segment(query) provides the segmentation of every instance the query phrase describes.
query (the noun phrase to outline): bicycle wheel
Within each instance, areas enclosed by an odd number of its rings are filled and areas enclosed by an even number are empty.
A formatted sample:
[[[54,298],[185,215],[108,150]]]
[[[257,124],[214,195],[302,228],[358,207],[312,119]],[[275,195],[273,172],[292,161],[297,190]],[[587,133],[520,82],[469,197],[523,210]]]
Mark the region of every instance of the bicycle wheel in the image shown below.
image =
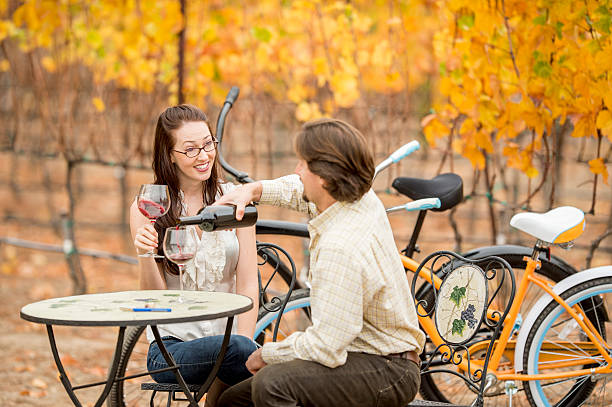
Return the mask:
[[[309,289],[300,289],[292,292],[284,310],[278,330],[277,341],[283,340],[292,333],[298,331],[302,331],[311,325],[310,316],[310,304]],[[256,342],[262,345],[267,341],[271,341],[274,325],[278,316],[278,312],[270,312],[264,305],[260,308],[254,336]]]
[[[589,369],[604,365],[605,361],[586,334],[572,317],[555,300],[551,300],[532,327],[526,341],[523,369],[529,374],[546,373],[560,373],[580,369]],[[589,374],[582,376],[563,379],[528,381],[524,384],[527,397],[533,406],[577,406],[581,405],[598,406],[608,406],[612,404],[612,389],[606,387],[610,379],[609,375],[596,376]],[[570,306],[581,309],[588,317],[603,340],[604,349],[609,355],[612,351],[612,343],[606,340],[607,335],[605,318],[606,314],[606,304],[612,297],[612,277],[603,277],[581,283],[565,291],[561,296]],[[551,363],[562,361],[568,363],[573,361],[581,362],[586,360],[590,362],[584,365],[560,367],[555,368]]]
[[[477,395],[463,380],[452,374],[446,373],[433,373],[421,376],[420,395],[427,400],[469,405]],[[536,272],[550,282],[555,283],[577,271],[562,261],[557,261],[556,264],[541,257],[541,268]],[[522,254],[507,252],[508,248],[500,247],[500,253],[495,253],[494,246],[486,255],[497,256],[507,261],[513,269],[517,282],[521,279],[525,265]],[[485,404],[493,406],[502,405],[509,405],[503,382],[498,382],[485,393]],[[526,316],[541,294],[541,290],[534,285],[529,285],[525,299],[520,308],[519,315]],[[433,306],[435,299],[431,286],[426,286],[426,288],[417,292],[417,299],[426,299],[428,306]],[[518,393],[513,395],[512,402],[513,406],[529,406],[529,402],[521,388]],[[429,357],[427,353],[432,351],[436,348],[428,339],[422,357],[425,361]],[[509,369],[513,369],[513,361],[512,357],[502,359],[501,369],[505,367]],[[483,332],[473,339],[472,343],[484,340],[489,332]],[[502,290],[496,299],[501,303],[507,301],[506,292]],[[478,258],[478,249],[471,254],[465,254],[469,258]],[[472,357],[485,357],[486,349],[478,354],[471,354]],[[523,318],[517,318],[518,325]]]

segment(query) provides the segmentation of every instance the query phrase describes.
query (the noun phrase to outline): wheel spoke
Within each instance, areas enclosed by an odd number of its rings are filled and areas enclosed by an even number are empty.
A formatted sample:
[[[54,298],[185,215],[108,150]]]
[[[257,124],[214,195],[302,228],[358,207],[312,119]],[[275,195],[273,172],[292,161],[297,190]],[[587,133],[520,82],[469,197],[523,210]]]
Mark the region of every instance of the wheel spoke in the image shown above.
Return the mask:
[[[541,367],[552,373],[569,373],[573,371],[598,367],[607,364],[604,356],[600,354],[597,347],[574,319],[569,317],[565,309],[552,299],[549,304],[542,310],[532,326],[525,345],[525,365],[523,369],[529,374],[536,374]],[[607,391],[606,386],[608,381],[607,376],[592,374],[585,374],[560,380],[540,380],[526,382],[526,394],[533,405],[570,406],[588,405],[593,406],[609,406],[612,400],[606,400]],[[602,294],[612,292],[612,277],[603,277],[598,279],[585,281],[567,289],[561,296],[583,318],[587,326],[597,331],[598,342],[606,341],[606,325],[603,319],[605,312],[605,302]],[[604,348],[609,349],[608,343],[603,343]]]

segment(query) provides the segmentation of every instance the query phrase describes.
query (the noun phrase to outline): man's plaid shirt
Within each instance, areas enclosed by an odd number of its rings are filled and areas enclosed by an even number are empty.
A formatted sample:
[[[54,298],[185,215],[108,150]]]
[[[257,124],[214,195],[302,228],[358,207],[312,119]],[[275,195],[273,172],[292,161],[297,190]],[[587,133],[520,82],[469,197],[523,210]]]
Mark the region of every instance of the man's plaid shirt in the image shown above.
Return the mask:
[[[353,203],[337,202],[318,215],[315,206],[303,200],[303,185],[295,174],[274,180],[262,182],[263,188],[260,202],[299,210],[315,217],[309,221],[310,243],[310,269],[309,273],[312,325],[303,332],[295,332],[283,341],[265,344],[262,351],[263,360],[268,364],[279,363],[298,359],[314,361],[329,367],[335,367],[345,363],[348,351],[382,355],[413,350],[420,354],[425,341],[425,335],[419,328],[414,303],[383,204],[372,190]]]

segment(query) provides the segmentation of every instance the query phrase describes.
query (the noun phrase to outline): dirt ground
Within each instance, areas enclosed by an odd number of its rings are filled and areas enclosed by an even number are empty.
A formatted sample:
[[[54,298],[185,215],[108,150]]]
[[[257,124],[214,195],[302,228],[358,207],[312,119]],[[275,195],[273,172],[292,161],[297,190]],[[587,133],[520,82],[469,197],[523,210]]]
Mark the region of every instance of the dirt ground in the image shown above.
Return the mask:
[[[0,295],[2,306],[0,312],[0,346],[4,361],[0,374],[0,406],[53,406],[72,405],[58,378],[58,373],[51,354],[45,326],[24,321],[19,316],[19,309],[28,303],[52,297],[71,295],[71,288],[66,277],[66,268],[61,255],[32,255],[19,252],[20,258],[14,267],[3,263],[0,275]],[[116,339],[116,328],[55,327],[54,331],[63,363],[71,379],[75,384],[104,380],[113,350],[113,344]],[[95,268],[100,275],[94,277],[91,273],[87,276],[100,282],[98,288],[126,289],[135,287],[136,280],[130,276],[129,268],[110,263],[105,265],[98,261]],[[81,390],[85,400],[90,400],[92,406],[100,387],[93,390]],[[11,258],[13,254],[12,248],[4,248],[4,256]],[[126,285],[121,288],[112,282],[116,279],[124,281]]]

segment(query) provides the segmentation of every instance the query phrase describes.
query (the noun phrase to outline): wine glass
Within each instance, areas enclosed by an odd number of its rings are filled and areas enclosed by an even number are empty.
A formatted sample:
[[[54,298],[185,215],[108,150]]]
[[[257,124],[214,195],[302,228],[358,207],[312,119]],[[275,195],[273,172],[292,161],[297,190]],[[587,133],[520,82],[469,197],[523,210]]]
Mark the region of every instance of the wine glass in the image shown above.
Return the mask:
[[[167,228],[165,234],[163,242],[163,250],[167,259],[177,265],[179,269],[179,287],[182,292],[183,289],[183,282],[182,275],[185,264],[195,256],[197,249],[197,241],[194,229],[191,227],[178,226],[176,227]],[[182,294],[178,297],[178,302],[183,302]]]
[[[142,214],[150,220],[151,224],[155,223],[156,219],[164,215],[168,210],[170,206],[170,199],[167,185],[151,184],[143,184],[140,188],[137,200],[138,208]],[[163,258],[163,256],[158,255],[152,251],[147,253],[138,255],[141,257],[146,257]]]

